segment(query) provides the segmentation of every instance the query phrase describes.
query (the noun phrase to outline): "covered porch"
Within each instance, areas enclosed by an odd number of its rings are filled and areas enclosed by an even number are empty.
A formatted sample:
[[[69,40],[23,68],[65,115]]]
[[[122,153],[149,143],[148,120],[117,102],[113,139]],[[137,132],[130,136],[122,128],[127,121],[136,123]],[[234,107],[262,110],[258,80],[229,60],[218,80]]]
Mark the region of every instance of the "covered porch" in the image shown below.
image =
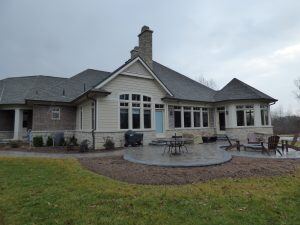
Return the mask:
[[[32,109],[12,108],[3,108],[1,109],[0,110],[0,140],[24,140],[27,134],[28,130],[32,129]]]

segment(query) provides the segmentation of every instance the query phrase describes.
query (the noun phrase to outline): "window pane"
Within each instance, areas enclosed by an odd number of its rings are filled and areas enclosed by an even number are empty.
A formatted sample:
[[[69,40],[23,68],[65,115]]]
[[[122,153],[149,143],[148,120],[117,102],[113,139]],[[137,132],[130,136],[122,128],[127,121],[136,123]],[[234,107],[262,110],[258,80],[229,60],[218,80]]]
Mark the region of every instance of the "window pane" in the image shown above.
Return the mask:
[[[174,120],[175,128],[180,128],[181,126],[181,111],[175,111],[174,114]]]
[[[194,112],[194,127],[200,127],[201,125],[200,116],[200,112]]]
[[[268,110],[265,110],[265,125],[269,125],[269,114]]]
[[[151,102],[151,97],[145,96],[143,96],[143,101],[147,102]]]
[[[188,112],[184,112],[184,127],[191,127],[191,112],[190,111]]]
[[[151,110],[144,110],[144,128],[151,128]]]
[[[247,110],[246,113],[247,126],[253,126],[254,124],[254,110]]]
[[[238,111],[236,112],[237,116],[237,126],[244,126],[245,125],[244,120],[244,111]]]
[[[163,109],[164,107],[164,105],[162,104],[155,104],[155,108],[158,109]]]
[[[133,108],[132,111],[132,125],[133,129],[139,129],[140,127],[140,109]]]
[[[60,109],[59,108],[56,108],[52,109],[52,120],[60,120]]]
[[[202,117],[203,115],[203,127],[208,127],[208,112],[203,112]]]
[[[91,114],[92,118],[92,128],[94,131],[95,127],[95,110],[93,106],[91,110],[92,116]]]
[[[140,95],[136,94],[132,94],[132,100],[135,101],[140,101]]]
[[[269,120],[268,115],[268,110],[262,109],[261,112],[261,124],[264,125],[268,125]]]
[[[123,100],[129,100],[129,94],[122,94],[121,96],[120,94],[120,99]]]
[[[122,126],[119,128],[124,129],[128,129],[128,109],[123,109],[125,108],[121,109],[120,110],[120,124],[121,122],[120,126]]]

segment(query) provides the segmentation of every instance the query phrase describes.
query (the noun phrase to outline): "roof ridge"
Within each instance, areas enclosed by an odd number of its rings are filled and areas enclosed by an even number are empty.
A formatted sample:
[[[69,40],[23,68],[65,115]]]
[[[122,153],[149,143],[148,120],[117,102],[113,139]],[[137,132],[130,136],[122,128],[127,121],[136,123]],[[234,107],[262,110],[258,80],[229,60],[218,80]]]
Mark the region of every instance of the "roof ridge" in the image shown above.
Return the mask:
[[[269,98],[270,96],[253,87],[242,81],[237,78],[233,78],[233,80],[235,80],[239,82],[243,85],[248,88],[250,88],[250,90],[255,92],[257,94],[262,95],[260,94],[267,95]]]
[[[42,77],[47,77],[54,78],[65,79],[69,79],[65,77],[52,76],[48,75],[31,75],[27,76],[21,76],[11,77],[7,77],[1,80],[11,79],[20,78],[27,78]]]
[[[193,79],[183,74],[172,69],[153,60],[153,62],[158,64],[163,67],[176,73],[179,75],[180,75],[190,80],[195,83],[197,83],[197,84],[202,86],[210,90],[211,91],[212,91],[216,92],[217,91],[213,89]]]

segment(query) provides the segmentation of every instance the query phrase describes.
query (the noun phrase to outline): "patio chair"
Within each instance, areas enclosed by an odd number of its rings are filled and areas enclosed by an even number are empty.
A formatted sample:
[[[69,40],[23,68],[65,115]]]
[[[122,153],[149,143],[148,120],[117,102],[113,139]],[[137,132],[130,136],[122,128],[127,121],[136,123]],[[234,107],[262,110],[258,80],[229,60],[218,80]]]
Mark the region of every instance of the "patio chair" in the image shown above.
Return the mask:
[[[268,140],[267,147],[265,147],[263,142],[261,142],[262,153],[267,152],[268,155],[270,155],[270,152],[273,151],[274,151],[274,153],[278,152],[282,157],[282,154],[278,148],[278,146],[280,138],[279,136],[272,136],[268,138]]]
[[[227,135],[224,135],[224,137],[228,143],[228,145],[220,146],[221,148],[225,148],[226,152],[228,150],[230,150],[236,147],[239,152],[240,150],[240,142],[239,140],[235,140],[236,142],[234,145]]]
[[[289,143],[287,142],[286,146],[287,148],[291,148],[295,150],[300,151],[300,147],[296,146],[297,141],[299,137],[299,133],[295,134],[294,133],[293,141],[292,139],[291,143]]]

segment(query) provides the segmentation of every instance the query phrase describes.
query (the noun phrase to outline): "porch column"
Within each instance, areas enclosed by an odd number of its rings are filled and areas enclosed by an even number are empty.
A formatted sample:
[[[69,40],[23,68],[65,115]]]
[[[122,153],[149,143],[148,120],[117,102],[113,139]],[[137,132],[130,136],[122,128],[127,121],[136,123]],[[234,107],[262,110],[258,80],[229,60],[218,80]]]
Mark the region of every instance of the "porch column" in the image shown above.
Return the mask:
[[[260,108],[260,104],[254,104],[254,124],[256,127],[260,127],[261,125],[261,117]]]
[[[23,114],[21,109],[17,108],[16,110],[15,108],[14,124],[14,135],[13,139],[18,140],[22,137],[20,137],[22,126],[22,120]]]

